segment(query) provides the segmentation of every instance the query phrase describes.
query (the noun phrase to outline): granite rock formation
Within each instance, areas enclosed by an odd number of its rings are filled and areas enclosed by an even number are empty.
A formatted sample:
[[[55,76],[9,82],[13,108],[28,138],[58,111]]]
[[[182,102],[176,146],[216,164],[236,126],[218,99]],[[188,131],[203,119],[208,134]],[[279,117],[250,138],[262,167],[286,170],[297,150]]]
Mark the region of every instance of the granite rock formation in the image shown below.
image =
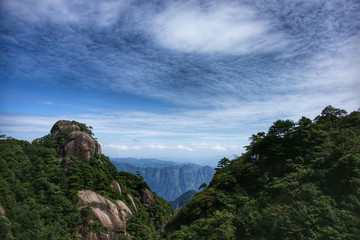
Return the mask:
[[[63,156],[67,155],[71,155],[76,157],[81,160],[88,159],[94,156],[94,153],[101,154],[101,147],[99,143],[87,132],[82,130],[77,124],[71,121],[65,120],[60,120],[55,123],[51,130],[51,134],[56,137],[63,140],[59,143],[57,147],[59,151]]]
[[[78,204],[80,208],[83,207],[90,206],[96,220],[100,222],[103,227],[107,229],[107,233],[101,233],[99,237],[99,235],[95,235],[89,231],[85,229],[81,229],[79,232],[79,237],[82,239],[89,239],[93,240],[102,239],[109,239],[118,238],[126,236],[126,222],[132,217],[132,213],[124,203],[118,200],[116,204],[102,196],[93,191],[89,190],[78,191],[78,195],[80,198]]]

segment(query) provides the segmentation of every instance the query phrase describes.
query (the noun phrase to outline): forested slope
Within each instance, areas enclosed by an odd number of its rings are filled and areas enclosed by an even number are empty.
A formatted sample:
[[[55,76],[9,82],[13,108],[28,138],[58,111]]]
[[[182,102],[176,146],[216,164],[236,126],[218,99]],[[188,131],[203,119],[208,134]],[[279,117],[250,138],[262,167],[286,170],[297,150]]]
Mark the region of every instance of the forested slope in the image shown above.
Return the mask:
[[[143,179],[126,172],[118,172],[109,159],[101,153],[100,146],[92,136],[91,128],[83,124],[72,121],[59,121],[54,126],[50,134],[31,143],[10,138],[2,135],[0,142],[0,239],[34,240],[45,239],[158,239],[163,228],[167,221],[167,217],[173,213],[173,209],[166,201],[150,191],[148,186]]]
[[[220,161],[215,176],[207,188],[202,192],[198,194],[186,205],[178,211],[174,219],[167,225],[165,239],[305,239],[360,239],[360,112],[353,112],[347,115],[346,111],[328,106],[313,121],[303,116],[297,123],[290,120],[278,120],[269,129],[267,133],[262,132],[252,135],[246,153],[240,157],[231,161],[225,158]]]

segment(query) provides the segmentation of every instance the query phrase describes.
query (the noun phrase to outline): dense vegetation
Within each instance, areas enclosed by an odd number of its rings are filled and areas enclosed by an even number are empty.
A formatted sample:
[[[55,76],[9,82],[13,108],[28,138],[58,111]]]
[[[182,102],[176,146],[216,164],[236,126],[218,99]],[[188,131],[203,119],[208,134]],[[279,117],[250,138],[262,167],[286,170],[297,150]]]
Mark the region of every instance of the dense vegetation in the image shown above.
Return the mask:
[[[137,214],[127,225],[127,231],[136,239],[158,239],[161,232],[161,228],[167,221],[166,217],[172,214],[173,210],[167,202],[153,193],[155,201],[147,210],[139,201],[139,192],[148,187],[141,177],[124,172],[118,172],[107,156],[96,154],[89,160],[81,161],[73,156],[66,156],[72,163],[64,163],[56,147],[59,141],[65,141],[61,135],[55,137],[50,134],[31,143],[14,139],[1,134],[0,147],[0,205],[5,211],[5,217],[0,217],[0,239],[16,239],[20,240],[39,239],[76,239],[76,227],[88,224],[89,214],[85,211],[78,211],[76,204],[78,200],[77,191],[85,189],[92,190],[111,200],[122,199],[131,209],[131,204],[128,199],[109,186],[114,179],[119,182],[123,191],[132,195],[137,207]],[[90,128],[83,124],[79,124],[81,131],[92,134]],[[98,230],[102,226],[93,225],[92,230]]]
[[[262,132],[252,135],[250,139],[250,145],[246,147],[246,152],[242,156],[230,161],[224,158],[220,162],[213,180],[205,190],[195,196],[189,203],[179,210],[173,220],[167,225],[165,238],[170,239],[302,239],[360,239],[360,112],[353,112],[347,115],[346,111],[327,106],[320,115],[313,120],[303,117],[296,123],[290,120],[277,120],[269,129],[267,133]]]

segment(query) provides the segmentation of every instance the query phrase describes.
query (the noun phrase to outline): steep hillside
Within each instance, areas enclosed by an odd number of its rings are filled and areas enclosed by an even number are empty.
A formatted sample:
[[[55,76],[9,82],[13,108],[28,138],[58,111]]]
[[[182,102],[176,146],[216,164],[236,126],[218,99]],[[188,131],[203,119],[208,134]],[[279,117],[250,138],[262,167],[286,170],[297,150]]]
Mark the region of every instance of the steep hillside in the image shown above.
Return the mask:
[[[313,121],[304,117],[295,123],[289,120],[278,120],[269,129],[267,133],[261,132],[251,136],[247,152],[240,157],[231,161],[225,158],[220,161],[215,175],[208,187],[202,192],[196,195],[188,204],[182,207],[166,228],[166,239],[301,239],[360,239],[360,112],[354,112],[348,115],[346,111],[329,106]]]
[[[195,196],[196,192],[195,190],[190,190],[186,192],[173,201],[170,202],[174,209],[178,209],[182,207],[183,206]]]
[[[215,172],[214,168],[207,166],[202,166],[194,164],[179,165],[175,165],[170,167],[158,167],[160,168],[148,167],[143,168],[141,167],[137,167],[130,164],[117,162],[113,161],[113,163],[119,171],[125,171],[130,172],[134,174],[138,173],[144,177],[144,179],[151,189],[159,195],[169,201],[175,200],[178,197],[184,193],[190,190],[198,190],[199,186],[204,183],[208,184],[211,180]]]
[[[169,216],[173,213],[172,207],[164,200],[151,191],[143,179],[126,172],[118,172],[109,159],[101,153],[101,147],[94,138],[90,127],[74,121],[61,120],[57,122],[51,130],[51,134],[35,140],[31,143],[14,139],[1,135],[0,146],[0,239],[88,239],[92,240],[101,239],[158,239]]]

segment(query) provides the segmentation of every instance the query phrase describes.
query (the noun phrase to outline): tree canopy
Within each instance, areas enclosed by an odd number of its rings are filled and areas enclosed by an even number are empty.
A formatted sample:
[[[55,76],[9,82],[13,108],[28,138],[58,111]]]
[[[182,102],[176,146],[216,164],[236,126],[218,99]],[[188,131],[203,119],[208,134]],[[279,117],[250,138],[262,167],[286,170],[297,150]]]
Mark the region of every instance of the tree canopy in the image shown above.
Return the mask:
[[[241,156],[230,161],[220,161],[216,174],[208,187],[198,194],[186,205],[178,211],[176,215],[166,227],[166,239],[302,239],[359,239],[360,231],[360,112],[356,111],[348,114],[343,110],[328,106],[313,121],[303,116],[297,123],[290,120],[276,120],[267,133],[261,132],[252,135],[246,152]]]

